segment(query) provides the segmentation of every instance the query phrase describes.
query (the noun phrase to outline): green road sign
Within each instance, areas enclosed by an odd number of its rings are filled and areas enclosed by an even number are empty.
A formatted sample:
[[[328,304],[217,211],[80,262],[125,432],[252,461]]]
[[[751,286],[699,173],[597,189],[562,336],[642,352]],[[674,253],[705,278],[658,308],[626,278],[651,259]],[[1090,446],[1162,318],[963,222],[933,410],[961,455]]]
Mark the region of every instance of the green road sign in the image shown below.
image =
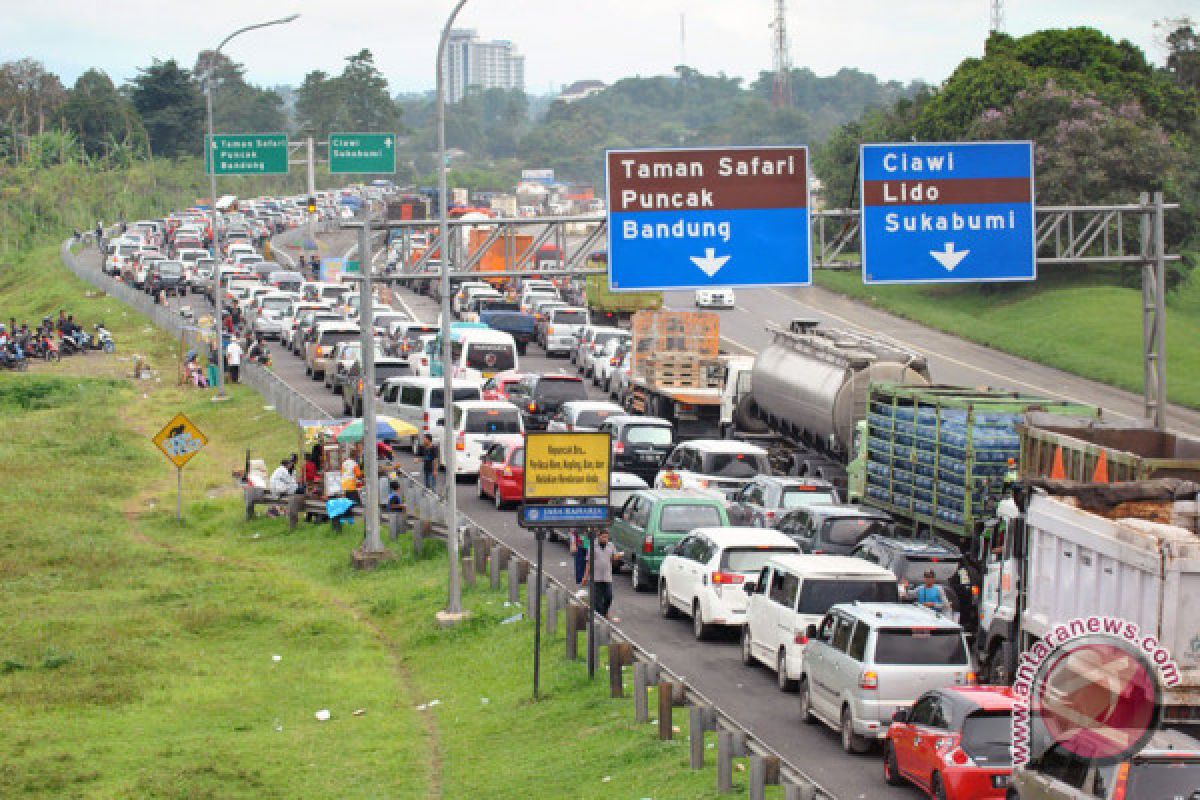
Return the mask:
[[[396,172],[395,135],[390,133],[331,133],[328,144],[330,172],[334,174],[357,173],[384,173],[391,174]]]
[[[347,260],[344,265],[343,273],[360,273],[360,262],[357,260]]]
[[[288,174],[288,136],[282,132],[261,134],[218,134],[213,136],[215,169],[209,169],[217,175],[241,175]]]

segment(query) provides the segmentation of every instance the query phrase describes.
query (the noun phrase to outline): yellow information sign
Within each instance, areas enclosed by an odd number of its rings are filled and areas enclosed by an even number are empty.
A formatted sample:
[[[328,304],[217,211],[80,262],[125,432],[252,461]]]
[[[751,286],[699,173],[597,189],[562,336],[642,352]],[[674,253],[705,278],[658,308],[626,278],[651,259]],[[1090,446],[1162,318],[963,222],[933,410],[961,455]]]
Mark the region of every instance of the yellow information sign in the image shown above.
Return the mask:
[[[153,442],[176,467],[180,469],[208,443],[207,437],[183,414],[179,413],[153,438]]]
[[[609,494],[611,459],[611,436],[607,433],[539,433],[526,433],[524,478],[525,482],[525,499],[607,498]]]

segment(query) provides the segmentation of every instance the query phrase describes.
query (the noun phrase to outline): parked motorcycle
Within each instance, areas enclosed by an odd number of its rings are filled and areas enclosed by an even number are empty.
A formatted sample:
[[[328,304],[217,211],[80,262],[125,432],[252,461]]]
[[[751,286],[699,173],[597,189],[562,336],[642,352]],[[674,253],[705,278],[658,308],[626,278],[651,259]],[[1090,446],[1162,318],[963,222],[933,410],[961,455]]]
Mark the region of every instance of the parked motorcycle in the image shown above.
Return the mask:
[[[116,348],[115,343],[109,331],[104,326],[102,322],[95,325],[95,334],[90,337],[87,345],[89,349],[97,350],[101,350],[106,353],[114,353]]]

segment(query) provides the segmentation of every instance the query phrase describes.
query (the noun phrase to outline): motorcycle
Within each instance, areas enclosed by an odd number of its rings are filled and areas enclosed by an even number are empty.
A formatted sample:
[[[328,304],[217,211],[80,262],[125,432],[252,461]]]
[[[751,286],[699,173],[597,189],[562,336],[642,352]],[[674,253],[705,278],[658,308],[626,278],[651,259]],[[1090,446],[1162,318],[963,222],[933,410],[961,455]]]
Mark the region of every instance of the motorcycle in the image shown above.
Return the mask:
[[[57,348],[60,356],[72,355],[78,353],[84,352],[76,338],[68,334],[60,334]]]
[[[95,327],[96,334],[90,338],[87,346],[91,349],[97,350],[101,350],[106,353],[110,354],[115,352],[115,343],[109,331],[101,324],[97,324]]]
[[[21,348],[15,344],[7,344],[0,348],[0,367],[15,370],[26,370],[28,366],[27,358]]]

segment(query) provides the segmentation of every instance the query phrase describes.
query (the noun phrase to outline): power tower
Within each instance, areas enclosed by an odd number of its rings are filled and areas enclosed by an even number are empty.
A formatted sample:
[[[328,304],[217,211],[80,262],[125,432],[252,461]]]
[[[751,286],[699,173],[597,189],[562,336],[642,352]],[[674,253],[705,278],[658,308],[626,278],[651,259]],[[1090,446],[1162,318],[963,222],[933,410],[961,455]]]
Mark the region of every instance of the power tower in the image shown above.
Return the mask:
[[[790,70],[791,66],[786,25],[786,0],[774,0],[775,9],[774,18],[770,26],[772,30],[773,66],[774,74],[772,102],[775,109],[792,105],[792,93],[790,83]]]
[[[1003,32],[1005,25],[1005,16],[1003,0],[991,0],[990,24],[989,29],[990,33]]]

